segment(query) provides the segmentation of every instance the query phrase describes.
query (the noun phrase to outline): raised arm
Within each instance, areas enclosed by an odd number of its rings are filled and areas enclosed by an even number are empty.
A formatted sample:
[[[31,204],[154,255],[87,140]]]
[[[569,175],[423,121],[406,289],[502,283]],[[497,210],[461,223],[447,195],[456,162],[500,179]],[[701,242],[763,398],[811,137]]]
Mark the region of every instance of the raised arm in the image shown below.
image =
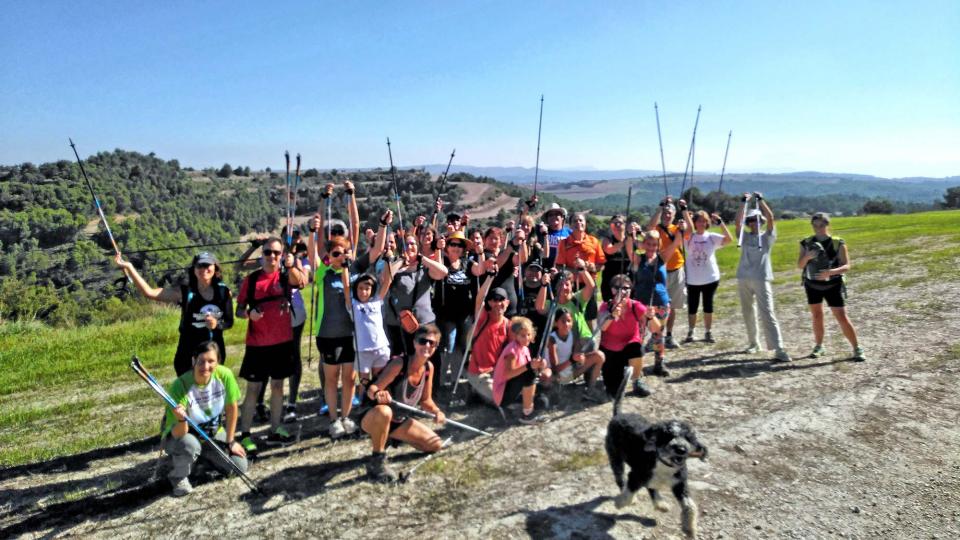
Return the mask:
[[[350,238],[354,245],[358,243],[360,227],[360,221],[355,192],[355,188],[352,182],[348,181],[344,181],[344,189],[349,199],[348,206],[348,212],[350,224]]]
[[[735,219],[736,227],[736,235],[739,237],[741,233],[741,230],[744,225],[743,221],[745,208],[746,208],[751,196],[750,193],[744,193],[740,200],[742,204],[738,209]]]
[[[389,209],[380,217],[380,225],[377,231],[373,245],[368,253],[368,258],[372,266],[385,250],[387,236],[389,233],[389,229],[393,219],[393,213]]]
[[[723,238],[721,243],[721,247],[725,246],[731,243],[733,239],[731,234],[726,224],[718,213],[711,214],[711,219],[720,227],[723,232]]]
[[[767,232],[772,234],[775,230],[775,219],[771,209],[767,204],[761,193],[755,193],[754,195],[759,202],[762,214],[767,221]]]
[[[492,272],[488,272],[480,287],[475,300],[475,320],[479,321],[479,315],[483,309],[486,297],[497,273],[495,270]]]
[[[353,313],[352,306],[352,301],[350,285],[350,275],[349,268],[346,264],[341,271],[341,278],[344,294],[344,302],[348,313]]]
[[[175,304],[181,302],[181,296],[179,288],[160,288],[149,285],[129,261],[123,260],[121,255],[117,254],[115,261],[118,267],[122,269],[133,281],[138,290],[147,298],[159,302]]]
[[[444,279],[448,273],[448,269],[441,263],[428,257],[422,256],[420,258],[422,265],[427,268],[428,272],[430,278],[436,281]]]

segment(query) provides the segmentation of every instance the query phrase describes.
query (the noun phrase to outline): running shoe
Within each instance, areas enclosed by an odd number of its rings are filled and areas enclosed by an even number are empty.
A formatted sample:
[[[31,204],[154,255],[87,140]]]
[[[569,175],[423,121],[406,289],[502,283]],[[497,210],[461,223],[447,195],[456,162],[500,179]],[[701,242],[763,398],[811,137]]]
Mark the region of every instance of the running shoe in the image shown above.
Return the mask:
[[[266,440],[266,444],[269,446],[282,446],[290,444],[294,442],[294,436],[289,433],[283,426],[278,426],[274,432],[269,435]]]
[[[365,466],[367,474],[373,481],[383,483],[392,483],[398,481],[398,474],[391,468],[387,462],[385,453],[381,452],[374,452],[370,457]]]
[[[329,407],[324,401],[319,408],[318,411],[318,415],[322,417],[323,416],[327,415],[329,411]]]
[[[854,348],[854,354],[852,358],[855,361],[859,362],[863,362],[867,359],[863,348],[859,346]]]
[[[172,494],[173,497],[181,497],[185,496],[189,494],[193,491],[193,487],[189,481],[188,477],[184,477],[175,482],[171,481],[173,489]]]
[[[518,418],[518,422],[525,425],[536,425],[545,422],[545,420],[540,414],[536,408],[529,414],[523,414]]]
[[[329,436],[333,439],[337,439],[345,435],[345,429],[341,420],[342,419],[338,418],[329,425],[328,432]]]
[[[350,435],[354,434],[357,430],[357,426],[355,422],[348,417],[344,417],[340,419],[342,427],[343,427],[345,435]]]
[[[598,388],[591,388],[589,387],[584,389],[583,394],[583,400],[596,403],[603,403],[607,401],[607,397],[606,392]]]
[[[664,346],[668,349],[677,349],[681,346],[674,340],[673,336],[668,334],[665,339]]]
[[[646,383],[641,379],[634,380],[633,389],[634,394],[640,397],[647,397],[651,395],[652,391]]]
[[[783,362],[791,362],[792,360],[791,356],[783,349],[778,349],[775,353],[775,360]]]
[[[656,362],[651,372],[651,374],[662,377],[669,377],[670,373],[664,366],[662,361],[660,362]]]
[[[354,396],[352,400],[352,406],[355,407],[359,407],[361,403],[361,398],[359,394],[355,392]]]
[[[754,354],[759,352],[762,350],[758,344],[750,344],[744,351],[744,353],[749,354]]]
[[[707,343],[716,343],[716,341],[709,330],[705,334],[704,339],[703,341]]]
[[[811,358],[819,358],[825,356],[826,352],[825,348],[820,344],[816,344],[809,356]]]
[[[694,331],[690,330],[683,341],[683,343],[692,343],[695,341],[694,336]]]
[[[256,406],[256,410],[254,416],[254,423],[264,423],[270,420],[270,413],[268,408],[262,403],[261,403]]]
[[[258,448],[256,444],[249,434],[241,439],[240,444],[248,454],[257,452]]]

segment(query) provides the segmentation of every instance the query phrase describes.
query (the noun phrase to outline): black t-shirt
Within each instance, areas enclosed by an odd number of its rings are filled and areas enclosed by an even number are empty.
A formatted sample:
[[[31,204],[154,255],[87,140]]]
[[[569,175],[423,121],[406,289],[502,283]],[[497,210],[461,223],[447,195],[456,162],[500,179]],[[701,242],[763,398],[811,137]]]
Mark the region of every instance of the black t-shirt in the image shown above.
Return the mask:
[[[435,282],[433,300],[434,310],[438,319],[449,320],[460,320],[473,315],[475,293],[473,276],[470,270],[476,261],[460,259],[460,269],[451,268],[449,260],[445,258],[444,263],[448,270],[448,274],[443,280]]]
[[[519,315],[529,318],[533,323],[537,330],[537,339],[544,334],[546,322],[546,316],[539,313],[535,307],[536,299],[542,286],[539,282],[532,286],[524,279],[523,284],[524,295],[523,299],[520,303]]]
[[[508,317],[516,315],[518,302],[517,298],[516,279],[514,276],[514,254],[512,251],[506,262],[498,271],[489,290],[499,287],[503,289],[507,294],[510,304],[505,315]],[[486,258],[496,258],[492,252],[484,251]]]

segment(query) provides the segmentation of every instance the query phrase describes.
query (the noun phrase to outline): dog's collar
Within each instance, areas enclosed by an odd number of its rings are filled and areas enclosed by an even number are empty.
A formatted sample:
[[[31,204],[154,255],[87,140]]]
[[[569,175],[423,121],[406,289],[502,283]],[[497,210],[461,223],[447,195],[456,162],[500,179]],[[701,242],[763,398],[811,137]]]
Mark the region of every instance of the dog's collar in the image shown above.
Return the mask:
[[[679,465],[675,465],[665,460],[661,457],[661,452],[658,450],[656,454],[657,456],[657,460],[659,461],[666,466],[670,468],[679,468]]]

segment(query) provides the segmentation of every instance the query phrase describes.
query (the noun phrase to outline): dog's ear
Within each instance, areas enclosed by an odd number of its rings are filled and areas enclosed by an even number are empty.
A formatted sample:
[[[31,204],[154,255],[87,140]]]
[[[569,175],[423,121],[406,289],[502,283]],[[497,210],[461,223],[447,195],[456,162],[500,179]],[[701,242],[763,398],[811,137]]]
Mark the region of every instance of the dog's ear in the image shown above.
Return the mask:
[[[683,423],[684,431],[684,437],[694,448],[693,454],[699,457],[702,462],[706,460],[708,453],[707,447],[700,442],[695,431],[687,425]]]

